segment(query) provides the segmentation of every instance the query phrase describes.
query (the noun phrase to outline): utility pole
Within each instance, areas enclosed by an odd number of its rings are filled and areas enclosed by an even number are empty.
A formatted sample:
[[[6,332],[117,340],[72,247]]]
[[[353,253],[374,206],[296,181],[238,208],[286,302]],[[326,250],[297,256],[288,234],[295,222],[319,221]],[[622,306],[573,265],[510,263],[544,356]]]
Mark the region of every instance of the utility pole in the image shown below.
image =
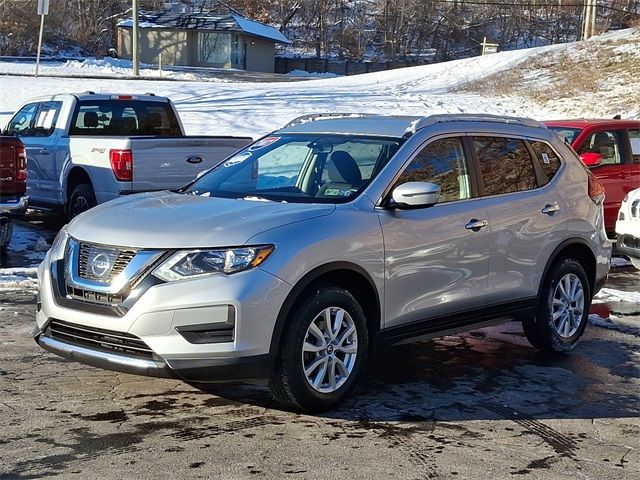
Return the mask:
[[[595,34],[596,18],[596,11],[597,5],[596,0],[586,0],[584,9],[583,30],[583,40],[587,40]]]
[[[138,15],[139,9],[138,4],[138,0],[132,0],[133,19],[132,34],[132,52],[133,74],[135,76],[139,76],[139,60],[138,49],[139,27],[139,20]]]

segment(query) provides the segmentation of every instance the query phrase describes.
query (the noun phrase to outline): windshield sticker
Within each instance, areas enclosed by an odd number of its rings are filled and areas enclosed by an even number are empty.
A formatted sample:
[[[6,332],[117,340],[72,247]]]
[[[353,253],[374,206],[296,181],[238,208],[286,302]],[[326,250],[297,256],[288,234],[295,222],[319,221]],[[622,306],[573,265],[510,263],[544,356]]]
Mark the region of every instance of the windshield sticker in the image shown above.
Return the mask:
[[[547,153],[543,153],[541,154],[542,158],[544,164],[550,164],[550,160],[548,155]]]
[[[348,196],[352,194],[355,190],[353,189],[348,190],[332,189],[327,189],[324,193],[325,196]]]
[[[271,136],[273,137],[267,137],[260,140],[249,147],[248,150],[252,152],[266,147],[278,141],[282,137],[275,136]]]
[[[239,164],[243,162],[252,156],[251,152],[243,152],[245,153],[240,153],[232,157],[223,164],[224,167],[231,167]]]

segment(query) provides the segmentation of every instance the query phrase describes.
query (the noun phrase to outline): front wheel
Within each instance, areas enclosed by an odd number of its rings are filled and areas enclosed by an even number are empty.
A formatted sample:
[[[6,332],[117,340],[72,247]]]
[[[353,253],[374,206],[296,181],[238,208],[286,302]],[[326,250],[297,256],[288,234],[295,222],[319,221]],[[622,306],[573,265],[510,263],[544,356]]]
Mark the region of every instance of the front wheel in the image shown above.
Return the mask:
[[[91,184],[87,183],[83,183],[74,187],[70,196],[67,210],[69,219],[70,220],[82,213],[97,205],[96,196]]]
[[[587,324],[591,299],[590,286],[584,269],[580,263],[573,259],[565,258],[555,264],[550,271],[541,290],[540,302],[536,316],[530,319],[523,319],[523,330],[530,343],[535,347],[543,351],[560,352],[566,352],[573,349],[583,334]]]
[[[270,387],[275,398],[285,407],[308,412],[320,412],[334,407],[344,400],[353,389],[366,361],[368,345],[368,335],[366,321],[362,308],[350,292],[339,287],[319,287],[311,291],[291,313],[284,331],[274,371],[271,378]]]

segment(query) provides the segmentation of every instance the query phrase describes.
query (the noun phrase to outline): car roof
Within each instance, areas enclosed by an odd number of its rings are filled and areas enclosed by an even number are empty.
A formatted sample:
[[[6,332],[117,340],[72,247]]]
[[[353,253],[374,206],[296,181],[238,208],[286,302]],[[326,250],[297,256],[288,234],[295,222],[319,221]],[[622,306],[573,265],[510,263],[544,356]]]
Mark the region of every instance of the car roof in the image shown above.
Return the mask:
[[[640,120],[612,119],[586,119],[574,119],[556,120],[544,121],[545,125],[556,127],[576,128],[581,129],[592,126],[619,128],[640,127]]]
[[[301,116],[295,119],[277,132],[278,133],[346,134],[379,136],[399,138],[409,136],[419,130],[432,125],[453,122],[472,122],[479,123],[485,126],[494,125],[498,128],[510,124],[515,126],[541,128],[546,129],[545,125],[531,119],[479,114],[446,114],[423,116],[386,115],[370,114],[345,113],[325,113]]]

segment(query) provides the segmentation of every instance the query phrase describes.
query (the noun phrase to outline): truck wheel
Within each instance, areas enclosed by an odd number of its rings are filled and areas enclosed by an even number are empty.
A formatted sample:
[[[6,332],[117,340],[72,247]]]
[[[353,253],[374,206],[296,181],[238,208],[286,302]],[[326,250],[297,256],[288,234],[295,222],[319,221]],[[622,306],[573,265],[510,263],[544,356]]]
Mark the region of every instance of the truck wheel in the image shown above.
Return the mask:
[[[332,408],[344,400],[353,389],[366,361],[368,346],[368,335],[365,316],[362,308],[350,292],[338,287],[325,286],[313,289],[291,313],[287,322],[271,379],[270,388],[275,398],[286,408],[308,412],[319,412]]]
[[[4,217],[0,217],[0,250],[5,250],[8,246],[11,240],[12,235],[13,231],[13,225],[12,221],[8,218]]]
[[[67,209],[69,220],[97,205],[97,201],[91,184],[85,183],[76,186],[72,191],[68,204],[68,209]]]
[[[544,282],[540,297],[540,303],[535,317],[523,319],[523,330],[530,343],[535,347],[543,351],[552,352],[567,352],[573,349],[583,334],[587,324],[591,299],[590,286],[585,271],[579,262],[570,258],[563,258],[553,266]]]

